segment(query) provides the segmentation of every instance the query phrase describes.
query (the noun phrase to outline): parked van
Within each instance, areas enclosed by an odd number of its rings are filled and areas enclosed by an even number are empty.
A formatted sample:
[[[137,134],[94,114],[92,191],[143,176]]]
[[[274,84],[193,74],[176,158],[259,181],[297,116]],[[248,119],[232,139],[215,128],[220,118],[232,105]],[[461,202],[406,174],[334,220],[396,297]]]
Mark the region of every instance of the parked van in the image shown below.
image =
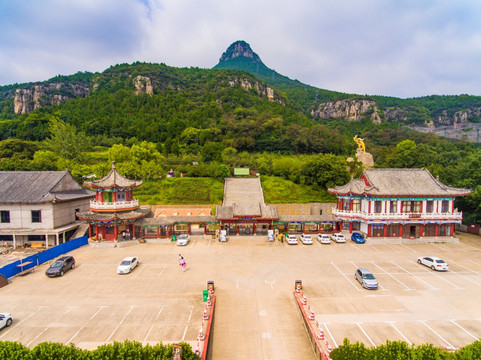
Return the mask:
[[[274,241],[274,230],[268,230],[267,235],[267,240],[270,241]]]
[[[227,231],[225,230],[221,230],[220,234],[219,241],[224,242],[228,241],[227,240]]]

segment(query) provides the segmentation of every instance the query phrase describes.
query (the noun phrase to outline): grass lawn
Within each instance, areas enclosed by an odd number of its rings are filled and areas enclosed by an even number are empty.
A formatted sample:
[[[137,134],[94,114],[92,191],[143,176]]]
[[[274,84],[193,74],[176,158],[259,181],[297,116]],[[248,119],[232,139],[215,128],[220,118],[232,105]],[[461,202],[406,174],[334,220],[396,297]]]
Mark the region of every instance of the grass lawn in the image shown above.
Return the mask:
[[[336,202],[336,196],[328,193],[326,189],[316,189],[311,186],[302,185],[296,184],[291,181],[279,177],[263,176],[261,178],[261,182],[264,194],[265,202],[270,204],[281,203],[299,203],[322,202]]]
[[[170,204],[188,205],[189,204],[222,204],[224,194],[223,192],[224,182],[222,179],[206,178],[193,178],[185,177],[183,178],[166,178],[157,180],[145,181],[143,185],[135,189],[134,196],[143,205]],[[330,194],[324,189],[319,190],[309,186],[295,184],[291,181],[279,177],[261,176],[261,182],[265,200],[267,204],[284,203],[335,202],[336,198],[334,195]]]
[[[223,199],[223,188],[224,184],[222,180],[211,178],[167,178],[154,181],[145,181],[143,185],[134,190],[134,197],[137,198],[142,205],[171,204],[221,204]]]

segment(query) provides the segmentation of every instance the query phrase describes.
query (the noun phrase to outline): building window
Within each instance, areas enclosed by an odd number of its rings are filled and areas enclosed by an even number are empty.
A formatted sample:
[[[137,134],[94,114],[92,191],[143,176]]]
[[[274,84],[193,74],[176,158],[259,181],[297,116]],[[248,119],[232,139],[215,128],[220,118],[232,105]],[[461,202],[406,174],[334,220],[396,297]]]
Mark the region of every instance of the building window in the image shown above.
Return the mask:
[[[435,203],[431,200],[432,201],[427,201],[426,204],[426,213],[433,213],[433,208],[434,210],[433,203]]]
[[[384,235],[384,225],[380,224],[373,224],[375,225],[371,225],[371,237],[383,237]]]
[[[34,223],[41,223],[42,219],[41,218],[41,210],[32,210],[31,213],[31,222]]]
[[[444,213],[448,213],[449,211],[449,200],[444,200],[442,201],[442,205],[441,212]]]
[[[390,203],[390,213],[397,213],[397,200],[391,200]]]
[[[28,235],[27,238],[28,241],[45,241],[45,235]]]
[[[360,209],[361,203],[360,199],[353,199],[352,202],[352,211],[355,212],[360,212]]]
[[[375,201],[374,204],[374,213],[381,213],[382,211],[382,201]]]
[[[421,211],[421,201],[412,201],[412,212],[415,213],[420,213]]]
[[[1,223],[10,223],[10,212],[8,211],[2,210],[1,212],[0,210],[1,218]]]
[[[398,237],[399,235],[399,225],[397,224],[393,224],[395,225],[387,225],[387,229],[386,233],[387,237]]]
[[[434,224],[426,224],[424,227],[424,236],[428,236],[432,237],[435,236],[435,229],[436,225]]]
[[[439,225],[439,230],[438,235],[441,236],[450,236],[451,234],[451,224],[443,224]]]
[[[345,210],[350,211],[351,207],[350,209],[351,204],[351,200],[344,199],[343,203],[343,207],[342,210]]]
[[[403,201],[402,206],[402,213],[410,213],[411,211],[411,201]]]

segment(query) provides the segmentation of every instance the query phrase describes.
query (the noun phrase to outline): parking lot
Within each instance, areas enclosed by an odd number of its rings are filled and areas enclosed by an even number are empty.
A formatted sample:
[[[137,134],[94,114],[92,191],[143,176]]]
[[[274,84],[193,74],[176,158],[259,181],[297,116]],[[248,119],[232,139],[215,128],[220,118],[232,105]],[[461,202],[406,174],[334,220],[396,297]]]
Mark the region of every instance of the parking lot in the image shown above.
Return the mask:
[[[122,248],[93,249],[87,246],[71,252],[77,262],[77,267],[60,278],[47,278],[44,274],[47,264],[38,267],[33,273],[12,279],[12,284],[0,289],[2,299],[0,312],[12,312],[14,319],[13,325],[0,331],[0,340],[19,341],[30,347],[44,341],[71,343],[83,348],[94,348],[104,343],[128,339],[152,344],[185,341],[195,345],[204,307],[202,293],[209,279],[215,282],[217,300],[211,352],[213,359],[308,359],[314,357],[293,296],[295,280],[302,280],[304,292],[331,345],[338,347],[346,336],[352,342],[361,341],[367,346],[376,346],[390,340],[402,340],[414,344],[430,343],[442,347],[461,347],[481,338],[481,237],[468,234],[457,234],[461,243],[415,245],[354,243],[322,245],[314,239],[314,245],[289,245],[280,242],[268,243],[265,237],[230,237],[227,243],[194,236],[186,247],[178,247],[175,243],[143,244]],[[353,276],[357,267],[366,267],[374,273],[380,285],[378,290],[364,290]],[[449,263],[450,272],[437,272],[416,263],[417,257],[427,255],[439,256]],[[141,263],[130,275],[116,275],[116,267],[124,256],[138,256]],[[186,258],[187,270],[183,273],[177,262],[179,252]]]

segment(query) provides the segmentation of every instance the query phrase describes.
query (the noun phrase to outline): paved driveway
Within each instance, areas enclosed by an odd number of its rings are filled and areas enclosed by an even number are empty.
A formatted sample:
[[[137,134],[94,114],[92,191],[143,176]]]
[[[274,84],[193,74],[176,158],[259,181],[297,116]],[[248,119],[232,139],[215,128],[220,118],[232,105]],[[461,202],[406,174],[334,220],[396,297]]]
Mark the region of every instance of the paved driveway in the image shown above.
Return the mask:
[[[461,243],[412,245],[388,244],[338,244],[288,245],[279,242],[268,243],[264,237],[230,237],[227,243],[194,237],[187,247],[179,247],[172,243],[156,244],[146,243],[124,248],[94,249],[86,246],[72,252],[78,266],[61,278],[45,278],[46,265],[39,266],[34,273],[13,279],[12,284],[0,289],[2,312],[11,312],[14,317],[14,325],[0,331],[0,340],[19,341],[31,347],[42,341],[72,343],[84,348],[94,348],[103,343],[128,339],[146,343],[186,341],[194,345],[201,322],[203,309],[202,294],[208,280],[214,280],[217,298],[212,351],[213,359],[314,359],[292,292],[295,280],[302,279],[305,294],[331,345],[339,345],[346,336],[353,342],[362,340],[367,346],[383,344],[387,339],[419,344],[429,342],[442,347],[461,347],[481,337],[481,237],[461,233]],[[363,290],[353,277],[356,267],[368,267],[381,283],[378,291]],[[416,263],[417,256],[434,255],[449,261],[450,271],[446,273],[435,272]],[[129,275],[116,275],[116,267],[122,257],[138,255],[142,264]],[[187,260],[187,271],[183,273],[176,262],[180,252]]]

